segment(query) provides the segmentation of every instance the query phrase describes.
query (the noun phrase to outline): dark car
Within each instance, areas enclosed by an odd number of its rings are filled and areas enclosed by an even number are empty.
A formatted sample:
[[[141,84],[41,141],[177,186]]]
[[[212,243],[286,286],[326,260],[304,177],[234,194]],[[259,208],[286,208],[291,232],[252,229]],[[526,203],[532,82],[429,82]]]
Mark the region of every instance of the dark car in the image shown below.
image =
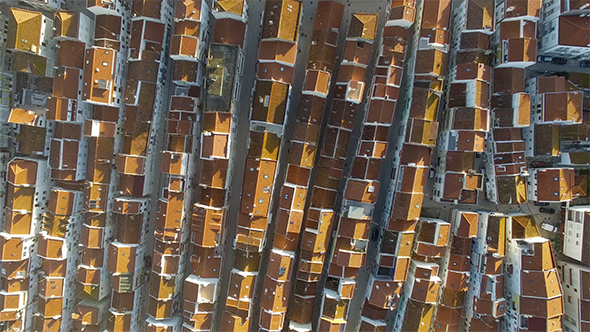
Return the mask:
[[[568,60],[564,58],[562,58],[554,57],[551,61],[552,64],[558,64],[560,65],[567,64]]]
[[[538,210],[542,213],[550,214],[554,214],[555,213],[555,209],[551,208],[542,207]]]
[[[543,161],[534,161],[532,162],[531,163],[531,167],[535,168],[548,166],[548,163]]]
[[[547,202],[534,202],[534,205],[537,206],[547,206],[550,204]]]
[[[373,241],[377,241],[379,237],[380,230],[378,228],[374,228],[376,229],[373,229],[371,237],[372,242]]]
[[[584,60],[580,61],[579,65],[582,67],[590,67],[590,60]]]
[[[537,62],[550,62],[552,61],[552,57],[551,56],[547,56],[539,55],[541,56],[537,56]]]

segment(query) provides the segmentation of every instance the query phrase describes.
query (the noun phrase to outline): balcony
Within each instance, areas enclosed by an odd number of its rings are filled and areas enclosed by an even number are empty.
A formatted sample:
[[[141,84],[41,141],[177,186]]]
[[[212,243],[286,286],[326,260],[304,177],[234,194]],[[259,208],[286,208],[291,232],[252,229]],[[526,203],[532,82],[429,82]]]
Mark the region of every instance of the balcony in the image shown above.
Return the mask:
[[[132,292],[134,288],[133,285],[133,274],[122,274],[120,275],[114,275],[112,278],[112,289],[117,292],[122,293],[128,293]]]

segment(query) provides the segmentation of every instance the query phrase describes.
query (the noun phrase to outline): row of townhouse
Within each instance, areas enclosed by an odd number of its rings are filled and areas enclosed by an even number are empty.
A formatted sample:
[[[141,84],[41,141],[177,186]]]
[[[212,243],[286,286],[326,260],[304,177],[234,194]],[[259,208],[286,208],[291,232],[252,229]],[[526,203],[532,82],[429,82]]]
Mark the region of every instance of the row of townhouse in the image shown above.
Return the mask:
[[[71,121],[83,123],[84,135],[88,142],[86,172],[85,207],[80,240],[81,258],[77,267],[75,312],[71,315],[75,329],[80,330],[103,328],[116,328],[119,324],[113,320],[108,323],[106,319],[110,316],[112,280],[110,269],[116,261],[109,261],[109,246],[114,237],[116,230],[114,216],[111,212],[115,204],[114,197],[117,190],[116,173],[113,166],[115,154],[118,150],[122,120],[122,95],[126,46],[119,43],[119,36],[129,37],[122,21],[124,16],[117,12],[115,8],[123,8],[125,18],[130,16],[127,8],[117,3],[108,8],[98,6],[91,2],[79,4],[78,11],[59,12],[60,33],[68,38],[60,42],[60,52],[64,51],[64,66],[82,69],[84,74],[81,102],[76,102],[73,95],[55,99],[48,112],[55,121]],[[70,70],[63,71],[66,80],[75,79]],[[84,34],[92,33],[92,39],[88,41],[84,39]],[[87,15],[93,19],[88,23]]]
[[[198,180],[200,191],[200,197],[193,205],[190,239],[192,248],[191,265],[190,273],[185,279],[183,301],[184,330],[193,331],[206,331],[214,328],[215,312],[224,295],[224,290],[220,288],[220,281],[224,259],[225,230],[228,226],[228,208],[230,187],[233,165],[233,150],[239,102],[239,89],[241,81],[243,49],[245,45],[247,3],[243,1],[216,1],[213,6],[213,15],[215,19],[212,42],[209,46],[208,61],[205,74],[205,80],[202,116],[199,151],[200,165],[200,176]],[[242,297],[233,293],[238,300]],[[232,289],[229,293],[239,290]]]
[[[562,319],[564,312],[564,302],[562,285],[550,240],[540,236],[539,230],[532,216],[515,214],[506,216],[505,220],[506,237],[504,265],[504,296],[506,300],[506,311],[503,323],[503,329],[516,331],[529,330],[556,331],[562,330]]]
[[[492,107],[492,128],[486,142],[485,189],[487,199],[497,204],[523,204],[529,199],[527,182],[529,174],[526,162],[527,148],[524,133],[530,125],[530,95],[524,91],[524,69],[515,67],[493,68]]]
[[[24,306],[4,323],[5,330],[38,330],[57,331],[69,329],[72,322],[71,317],[74,307],[75,289],[67,286],[74,283],[79,256],[80,228],[83,218],[84,184],[76,181],[85,179],[86,143],[80,123],[54,122],[51,114],[46,113],[46,108],[51,107],[51,98],[71,98],[70,103],[75,104],[81,101],[82,64],[85,46],[82,41],[81,53],[82,59],[77,59],[74,68],[66,68],[67,50],[59,50],[58,39],[63,36],[59,14],[51,18],[42,13],[20,8],[10,8],[9,14],[8,35],[4,62],[5,68],[23,76],[15,81],[13,104],[7,122],[12,124],[16,135],[10,152],[23,156],[34,157],[35,169],[27,167],[32,172],[44,177],[29,184],[34,191],[18,193],[9,188],[6,194],[16,194],[7,196],[7,206],[24,204],[21,212],[6,210],[6,226],[17,234],[26,228],[32,236],[30,246],[25,236],[17,247],[25,246],[31,252],[26,264],[20,264],[19,273],[23,279],[19,282],[21,291],[28,289],[22,298]],[[34,205],[36,212],[26,208],[28,200],[36,189]],[[14,287],[17,283],[7,282],[4,286]],[[3,251],[12,251],[9,245],[2,247]],[[6,62],[12,61],[13,66],[9,69]],[[21,56],[25,58],[24,64],[19,60]],[[23,221],[13,228],[17,220]],[[28,84],[36,81],[44,84]],[[9,266],[15,263],[11,262],[3,265]],[[30,210],[31,214],[27,216],[26,210]],[[83,39],[88,40],[88,34]]]
[[[146,251],[151,201],[146,196],[152,191],[155,159],[154,155],[156,129],[149,124],[160,122],[161,110],[156,109],[163,95],[156,93],[163,86],[159,71],[162,48],[149,47],[150,43],[159,45],[164,43],[164,24],[144,19],[131,19],[142,15],[143,3],[137,0],[131,9],[130,4],[122,2],[97,2],[89,1],[86,5],[95,18],[94,37],[94,47],[86,53],[84,71],[89,74],[90,81],[84,84],[83,98],[88,98],[92,107],[84,121],[84,128],[90,142],[87,175],[87,214],[82,229],[82,263],[78,268],[78,301],[73,319],[78,330],[106,329],[117,331],[124,331],[142,328],[146,300],[144,291],[149,255]],[[107,63],[116,62],[109,77]],[[75,31],[77,25],[70,23],[67,28]]]
[[[385,316],[388,310],[395,306],[398,283],[388,268],[395,265],[394,260],[382,260],[380,256],[378,261],[366,256],[369,245],[370,231],[380,187],[379,174],[389,149],[388,135],[396,125],[394,121],[396,109],[401,102],[399,98],[403,72],[403,63],[406,58],[406,46],[409,33],[408,28],[414,24],[416,14],[415,1],[395,1],[390,4],[380,42],[377,46],[379,51],[375,71],[371,81],[371,93],[368,100],[361,130],[361,138],[356,147],[351,170],[346,181],[344,199],[340,210],[336,233],[341,240],[336,242],[334,251],[335,265],[348,265],[344,274],[329,273],[330,277],[327,282],[347,289],[350,294],[361,298],[363,302],[359,327],[363,331],[380,331],[386,328]],[[369,277],[368,289],[357,288],[356,278],[358,273],[350,274],[351,268],[357,268],[363,265],[369,266],[374,272]],[[344,318],[345,322],[356,318],[358,314],[349,312]],[[342,264],[339,256],[351,255],[348,264]],[[358,260],[362,265],[354,265]],[[379,268],[373,269],[378,262]]]
[[[429,331],[436,317],[436,324],[442,324],[439,329],[443,330],[456,324],[452,321],[448,324],[443,318],[450,318],[445,315],[453,308],[461,306],[458,293],[465,290],[465,274],[447,270],[446,261],[449,245],[458,244],[461,240],[451,243],[451,223],[440,219],[421,217],[416,227],[416,236],[412,250],[412,259],[408,278],[401,293],[401,298],[404,302],[397,314],[399,316],[403,315],[402,330]],[[398,324],[400,318],[397,318],[395,323]],[[437,309],[442,310],[439,314]]]
[[[316,13],[313,23],[312,38],[299,107],[296,112],[293,135],[290,139],[290,148],[288,152],[285,183],[280,190],[278,208],[275,219],[275,229],[267,275],[271,278],[265,284],[270,284],[275,280],[284,284],[281,294],[283,298],[276,301],[266,301],[266,296],[261,304],[260,325],[264,330],[281,330],[287,323],[290,330],[303,331],[311,331],[317,284],[322,272],[318,265],[324,254],[329,234],[326,227],[333,212],[315,208],[306,211],[309,184],[316,161],[316,155],[326,108],[326,101],[333,81],[332,74],[336,59],[336,52],[344,9],[344,5],[336,1],[320,1],[317,5]],[[292,306],[291,316],[286,318],[287,306]],[[298,266],[293,263],[299,261]]]
[[[161,215],[179,208],[173,198],[164,203],[156,196],[161,173],[181,169],[186,162],[169,154],[160,154],[164,119],[167,110],[168,68],[168,45],[172,43],[171,34],[174,3],[163,2],[155,4],[149,1],[134,1],[128,26],[130,38],[121,40],[128,43],[127,55],[128,65],[124,101],[125,115],[122,130],[123,140],[121,150],[115,157],[115,167],[119,177],[119,196],[115,200],[113,212],[117,220],[117,233],[110,245],[109,255],[117,255],[108,259],[117,259],[117,271],[111,271],[113,290],[109,314],[122,331],[141,329],[155,331],[150,317],[162,318],[164,310],[155,301],[168,298],[169,277],[163,276],[162,257],[151,251],[152,234],[157,234],[162,221]],[[128,231],[119,236],[119,229],[126,226]],[[148,313],[147,326],[145,316],[146,308]],[[126,233],[133,231],[134,236]]]
[[[520,3],[516,1],[502,1],[498,0],[489,13],[490,30],[494,30],[491,38],[491,42],[495,55],[491,63],[498,68],[506,67],[525,68],[532,65],[536,62],[538,43],[537,35],[538,23],[541,13],[541,1],[535,0],[527,0]]]
[[[343,53],[338,55],[342,60],[330,91],[332,98],[331,104],[315,97],[320,110],[325,109],[324,118],[327,118],[317,164],[315,181],[309,184],[308,189],[311,193],[310,207],[306,220],[306,230],[299,251],[306,261],[302,261],[300,268],[308,268],[310,273],[303,274],[312,282],[305,283],[305,290],[297,287],[296,292],[307,292],[308,298],[303,304],[306,308],[306,325],[296,327],[306,330],[313,328],[321,330],[343,329],[347,322],[349,305],[354,293],[354,283],[352,279],[365,262],[366,241],[359,241],[360,250],[356,252],[350,238],[355,236],[354,220],[349,224],[344,220],[341,233],[345,233],[344,228],[348,225],[348,245],[345,238],[336,235],[340,223],[336,219],[339,189],[345,182],[348,160],[352,158],[347,152],[351,137],[360,133],[353,133],[355,117],[365,103],[365,81],[371,54],[377,35],[379,20],[378,15],[373,13],[352,13],[346,18],[349,23],[347,33],[340,48]],[[361,238],[368,234],[368,224],[361,222],[358,229]],[[318,294],[315,300],[309,300],[310,294]],[[364,213],[362,207],[358,212]]]
[[[287,277],[293,265],[293,253],[279,249],[263,250],[271,247],[265,243],[270,239],[270,226],[275,224],[278,215],[275,211],[277,203],[273,199],[282,184],[277,183],[277,175],[283,166],[279,165],[279,153],[286,142],[284,136],[287,116],[292,112],[294,69],[298,50],[299,28],[303,3],[294,0],[266,1],[262,16],[260,40],[258,46],[258,59],[249,115],[247,148],[244,168],[244,176],[236,223],[231,227],[236,227],[236,237],[227,241],[233,240],[234,259],[233,266],[228,275],[229,282],[227,297],[223,300],[225,305],[221,320],[221,329],[243,331],[253,328],[258,330],[273,331],[282,329],[285,319],[287,300],[291,285]]]
[[[549,0],[542,0],[541,15],[528,14],[530,15],[540,17],[539,26],[539,52],[545,55],[558,56],[567,58],[590,59],[589,39],[586,36],[590,33],[590,25],[588,22],[590,15],[590,7],[587,2],[568,0],[563,1]],[[516,0],[514,4],[508,1],[508,8],[513,7],[522,10],[524,6],[520,5]]]
[[[564,313],[562,324],[563,331],[587,331],[590,327],[590,318],[588,315],[588,310],[590,303],[590,295],[589,291],[590,283],[590,246],[588,243],[590,228],[590,206],[586,205],[569,206],[565,212],[565,219],[564,223],[562,256],[559,257],[557,262],[561,279],[563,283]]]
[[[29,268],[35,279],[30,288],[31,293],[23,316],[28,325],[21,328],[25,330],[64,331],[73,327],[83,329],[88,325],[105,324],[95,319],[88,321],[88,313],[97,309],[96,303],[110,295],[109,274],[102,268],[117,262],[108,262],[106,253],[114,228],[107,226],[107,212],[113,205],[114,185],[109,186],[115,134],[119,113],[124,62],[120,55],[127,47],[113,44],[120,38],[126,38],[127,34],[121,23],[121,14],[111,15],[116,10],[102,10],[89,3],[89,10],[84,12],[59,11],[51,22],[40,13],[22,10],[22,15],[14,15],[14,39],[22,43],[14,46],[15,50],[42,54],[44,48],[53,50],[58,59],[48,56],[46,61],[29,57],[35,55],[30,53],[25,67],[17,70],[37,76],[52,76],[47,90],[35,84],[22,91],[21,103],[27,107],[26,113],[14,108],[8,121],[16,123],[32,121],[39,128],[35,130],[24,130],[32,139],[16,141],[15,152],[47,157],[43,162],[47,168],[45,187],[38,189],[52,193],[43,199],[49,205],[38,228],[38,248]],[[36,45],[40,27],[47,30],[47,22],[54,23],[50,41],[42,40],[39,50]],[[103,317],[108,306],[105,300],[98,306]],[[103,29],[101,33],[92,33],[92,24]],[[103,139],[112,144],[98,145],[98,141]],[[89,306],[76,304],[86,299]],[[12,8],[11,12],[16,13],[19,9]],[[120,8],[128,9],[119,2]],[[26,119],[32,115],[37,119]]]
[[[412,250],[414,257],[410,265],[410,275],[401,294],[402,304],[397,312],[398,320],[403,316],[403,323],[398,323],[401,330],[416,331],[440,331],[463,330],[494,331],[502,329],[514,331],[525,330],[557,331],[561,329],[561,318],[563,314],[563,294],[550,240],[540,237],[540,232],[532,216],[520,214],[502,214],[486,211],[475,212],[454,210],[450,222],[433,218],[419,218],[417,239]]]
[[[385,225],[378,243],[378,252],[374,270],[370,278],[361,319],[362,326],[377,330],[384,330],[388,325],[399,330],[408,330],[429,329],[430,323],[426,325],[414,320],[414,314],[430,305],[432,295],[435,300],[437,291],[420,294],[427,297],[416,297],[416,301],[408,301],[408,293],[416,284],[430,288],[437,287],[440,282],[438,275],[438,267],[431,263],[428,257],[436,253],[428,249],[419,256],[414,253],[414,246],[418,244],[415,231],[421,227],[419,220],[432,151],[438,130],[436,118],[446,66],[445,60],[449,42],[450,1],[406,2],[392,4],[390,19],[386,25],[396,27],[395,34],[388,35],[401,42],[395,47],[401,52],[395,60],[401,68],[406,40],[414,47],[408,49],[406,57],[411,63],[405,79],[408,87],[405,92],[405,98],[396,102],[400,105],[401,116],[399,137],[393,142],[396,152],[394,157],[386,207],[383,216]],[[412,29],[406,30],[412,20],[405,21],[393,20],[392,13],[403,10],[394,6],[402,6],[404,13],[410,13],[415,6],[415,23]],[[444,240],[432,239],[424,241],[436,241],[426,245],[435,248],[446,245]],[[397,310],[392,323],[388,317],[388,310]]]
[[[389,92],[398,88],[396,78],[395,67],[389,72],[390,66],[386,57],[376,75],[381,74],[381,81],[367,75],[369,63],[373,61],[370,56],[373,48],[378,51],[381,47],[381,40],[377,32],[380,26],[378,13],[353,14],[346,41],[343,60],[340,66],[324,147],[329,146],[331,140],[335,141],[336,150],[333,154],[327,149],[323,149],[323,155],[343,163],[338,188],[343,187],[341,194],[343,198],[336,198],[332,207],[335,212],[333,224],[331,228],[332,240],[328,242],[326,262],[327,274],[323,281],[320,329],[336,328],[343,329],[347,324],[351,314],[350,305],[356,289],[356,276],[360,268],[366,264],[370,223],[379,188],[377,179],[381,161],[387,152],[387,126],[377,127],[372,120],[374,118],[387,124],[391,123],[394,109],[391,104],[367,110],[369,101],[366,96],[365,89],[372,91],[379,97],[384,97]],[[363,117],[363,123],[358,133],[354,132],[354,117]],[[346,96],[340,92],[340,88],[346,88]],[[329,134],[338,132],[337,140]],[[362,34],[359,34],[359,23],[362,23]],[[346,154],[352,147],[354,155]],[[360,134],[360,139],[349,139]]]
[[[67,249],[58,245],[63,244],[40,234],[46,215],[59,213],[58,219],[78,221],[82,201],[80,191],[75,202],[73,195],[65,195],[63,204],[56,206],[59,196],[57,190],[51,190],[50,167],[48,160],[50,149],[49,139],[53,136],[48,132],[44,107],[51,92],[52,77],[57,53],[52,45],[53,17],[22,8],[8,8],[2,14],[6,29],[2,47],[2,65],[8,84],[3,92],[7,100],[2,106],[1,118],[4,128],[2,133],[6,138],[2,155],[4,167],[2,174],[4,187],[2,191],[2,230],[0,234],[2,273],[2,295],[0,319],[4,331],[34,331],[42,321],[38,318],[50,313],[57,316],[60,326],[62,313],[60,300],[63,302],[65,270],[55,272],[50,266],[56,263],[63,267]],[[38,292],[53,282],[54,291]],[[34,74],[42,84],[28,84],[34,80]],[[75,163],[77,155],[69,159]],[[56,279],[47,279],[47,273]],[[67,296],[71,298],[73,294],[68,292]],[[44,262],[46,268],[41,273]],[[54,203],[49,205],[50,197]],[[50,231],[49,235],[58,235]]]
[[[525,156],[532,158],[535,167],[531,169],[528,183],[529,199],[540,202],[566,202],[580,196],[587,196],[583,188],[586,184],[586,177],[575,168],[589,164],[584,158],[575,158],[580,154],[584,154],[584,146],[569,146],[570,140],[581,141],[586,140],[583,131],[588,129],[588,125],[583,123],[588,117],[587,113],[583,111],[583,93],[563,77],[552,76],[531,78],[526,82],[525,89],[531,96],[531,125],[523,134],[526,144]]]
[[[483,186],[483,175],[481,171],[481,157],[485,149],[485,143],[489,134],[491,118],[490,113],[490,89],[492,73],[485,54],[491,54],[491,46],[472,45],[469,41],[473,39],[489,40],[494,30],[493,20],[494,0],[480,2],[464,1],[454,10],[453,17],[454,27],[451,52],[452,68],[448,85],[448,91],[436,170],[433,193],[434,201],[469,204],[477,204],[479,194]],[[479,51],[484,53],[478,62],[463,56],[464,52]]]
[[[506,215],[487,212],[471,212],[455,210],[453,216],[455,222],[460,226],[454,233],[457,237],[461,233],[469,236],[467,251],[467,260],[463,262],[468,273],[469,288],[464,297],[462,327],[466,330],[480,330],[484,331],[499,330],[502,325],[503,317],[506,312],[506,301],[504,297],[504,258],[506,254]],[[448,261],[455,263],[452,258]],[[468,234],[464,231],[468,229]]]
[[[155,170],[159,177],[159,187],[153,189],[153,197],[157,197],[153,227],[153,241],[151,257],[147,261],[151,263],[149,274],[149,295],[147,308],[146,331],[163,331],[174,332],[182,330],[184,309],[190,312],[189,302],[185,302],[184,292],[190,289],[195,292],[189,295],[199,296],[199,290],[203,294],[204,302],[213,303],[215,294],[208,288],[193,290],[186,280],[194,280],[185,275],[188,265],[191,260],[189,256],[191,247],[189,242],[196,180],[195,169],[198,158],[197,152],[199,139],[198,135],[203,76],[209,27],[209,9],[206,2],[185,0],[174,1],[174,11],[162,2],[161,17],[156,16],[158,11],[151,8],[152,2],[147,1],[140,15],[166,23],[165,43],[162,52],[160,74],[171,80],[171,85],[162,87],[163,96],[159,101],[158,110],[161,124],[154,128],[164,142],[160,149],[153,153],[158,156],[159,168]],[[153,50],[154,45],[146,45],[146,49]],[[169,11],[165,17],[164,10]]]

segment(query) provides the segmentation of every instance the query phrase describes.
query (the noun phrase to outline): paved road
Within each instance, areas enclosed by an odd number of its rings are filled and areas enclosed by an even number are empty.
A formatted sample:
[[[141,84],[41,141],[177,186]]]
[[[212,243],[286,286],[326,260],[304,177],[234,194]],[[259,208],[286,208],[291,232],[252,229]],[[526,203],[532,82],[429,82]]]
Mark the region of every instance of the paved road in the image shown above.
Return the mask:
[[[246,34],[246,42],[244,46],[244,64],[240,92],[241,100],[237,108],[237,113],[234,117],[234,122],[237,118],[237,129],[233,155],[234,159],[232,179],[230,189],[230,196],[225,228],[224,244],[221,274],[218,297],[213,319],[212,331],[221,331],[221,320],[228,292],[229,277],[234,264],[234,257],[233,240],[236,236],[237,230],[237,218],[240,208],[245,162],[247,154],[247,138],[249,134],[249,117],[251,102],[250,97],[255,81],[255,73],[258,54],[258,47],[261,28],[260,23],[264,9],[264,2],[258,1],[248,1],[248,22]]]
[[[553,64],[549,62],[538,62],[526,69],[530,72],[536,72],[541,75],[547,72],[553,73],[564,72],[574,72],[590,74],[590,68],[584,67],[579,66],[580,60],[573,60],[569,59],[567,64],[563,65],[559,65]]]

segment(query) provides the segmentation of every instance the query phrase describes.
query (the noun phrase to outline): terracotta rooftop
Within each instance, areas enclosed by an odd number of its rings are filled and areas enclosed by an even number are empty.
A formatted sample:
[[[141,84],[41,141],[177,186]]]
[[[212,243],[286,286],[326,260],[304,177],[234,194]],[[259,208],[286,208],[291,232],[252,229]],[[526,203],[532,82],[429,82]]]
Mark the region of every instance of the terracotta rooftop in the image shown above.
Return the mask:
[[[500,22],[499,26],[500,38],[502,40],[514,39],[519,38],[536,38],[537,28],[535,21],[525,20],[514,20],[512,21],[504,21]]]
[[[445,170],[453,172],[460,172],[465,173],[474,168],[475,155],[473,152],[463,151],[447,151]]]
[[[260,42],[258,60],[264,60],[277,61],[283,63],[294,65],[297,52],[297,45],[294,43],[281,40],[264,40]]]
[[[8,120],[9,123],[19,124],[22,125],[39,126],[43,118],[34,111],[18,108],[13,108],[10,113]]]
[[[467,2],[466,25],[467,30],[480,30],[482,29],[493,30],[494,20],[494,0],[478,0],[476,1],[471,1]]]
[[[36,185],[37,169],[37,162],[32,161],[23,159],[13,159],[8,165],[8,174],[7,181],[15,185]]]
[[[541,202],[552,201],[564,201],[571,200],[572,196],[571,190],[573,185],[574,175],[574,170],[570,168],[556,169],[548,168],[546,169],[538,169],[536,174],[537,178],[537,184],[536,188],[537,192],[537,201]]]
[[[215,25],[213,39],[214,43],[219,43],[226,44],[243,46],[244,41],[245,39],[246,23],[241,21],[230,18],[219,18],[215,20]]]
[[[8,33],[6,42],[6,46],[17,50],[28,51],[39,54],[40,52],[41,32],[43,17],[43,13],[12,7],[10,9],[8,24]]]
[[[507,62],[532,62],[536,61],[537,49],[537,40],[530,38],[520,38],[516,39],[508,39],[507,42],[508,42],[506,51],[507,53]]]
[[[586,47],[590,44],[590,23],[587,17],[582,17],[579,15],[563,15],[559,17],[559,45]]]
[[[344,4],[336,1],[319,1],[314,22],[314,30],[330,30],[334,28],[340,29],[344,10]]]
[[[424,3],[422,22],[422,27],[427,29],[434,28],[448,29],[450,28],[449,24],[451,11],[451,0],[443,0],[441,1],[429,1]]]
[[[347,37],[360,38],[370,40],[375,40],[377,32],[378,16],[377,14],[366,14],[356,13],[352,15]]]
[[[261,40],[276,38],[294,42],[296,42],[297,38],[300,16],[301,2],[294,0],[274,0],[266,2],[266,9],[264,13],[262,33]]]
[[[456,130],[471,130],[488,131],[490,126],[490,118],[489,111],[486,109],[466,107],[461,107],[453,109],[453,124],[451,129]]]
[[[214,6],[214,10],[221,12],[233,13],[234,14],[241,16],[243,15],[244,6],[245,2],[244,0],[237,0],[239,1],[231,0],[218,0],[220,1],[215,1]]]
[[[485,134],[486,133],[482,132],[463,130],[458,131],[457,146],[457,151],[466,151],[483,152],[485,147]]]
[[[176,9],[175,18],[182,19],[200,20],[201,16],[201,6],[202,0],[176,0]]]
[[[58,50],[57,63],[58,66],[71,67],[83,69],[84,65],[84,59],[86,48],[84,43],[79,41],[69,40],[63,40],[59,42],[60,49]]]
[[[505,12],[504,14],[506,18],[518,17],[525,16],[540,17],[541,13],[542,1],[536,0],[507,0],[505,3]]]
[[[561,92],[578,91],[579,89],[574,86],[569,80],[562,76],[540,76],[536,78],[537,82],[537,93],[541,94],[551,92]]]
[[[543,120],[547,122],[552,121],[565,121],[582,122],[582,91],[575,91],[577,92],[551,93],[545,93],[543,97]]]

